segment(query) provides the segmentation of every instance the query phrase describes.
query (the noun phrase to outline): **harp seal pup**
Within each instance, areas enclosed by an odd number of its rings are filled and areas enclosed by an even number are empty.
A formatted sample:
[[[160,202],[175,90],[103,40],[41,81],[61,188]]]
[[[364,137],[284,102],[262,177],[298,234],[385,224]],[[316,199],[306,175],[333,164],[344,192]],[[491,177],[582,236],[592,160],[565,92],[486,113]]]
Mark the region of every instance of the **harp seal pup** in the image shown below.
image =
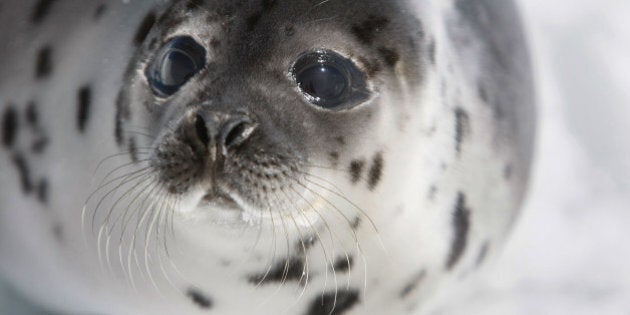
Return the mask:
[[[0,106],[2,141],[0,164],[3,174],[0,192],[0,274],[23,293],[53,310],[78,314],[391,314],[422,313],[436,292],[444,292],[498,251],[516,217],[526,189],[534,135],[534,102],[527,50],[515,6],[511,1],[363,0],[140,1],[10,0],[0,5]]]

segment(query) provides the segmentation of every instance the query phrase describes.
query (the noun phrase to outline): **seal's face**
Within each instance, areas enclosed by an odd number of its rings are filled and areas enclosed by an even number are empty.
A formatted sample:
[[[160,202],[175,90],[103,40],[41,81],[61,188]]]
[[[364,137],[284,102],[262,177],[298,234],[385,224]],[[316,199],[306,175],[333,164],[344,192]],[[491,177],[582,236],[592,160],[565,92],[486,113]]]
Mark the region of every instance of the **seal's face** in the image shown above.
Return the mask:
[[[340,162],[351,164],[352,154],[379,139],[384,143],[396,136],[377,121],[383,117],[398,117],[408,110],[404,102],[382,102],[382,94],[401,89],[401,84],[410,83],[416,85],[421,80],[419,24],[414,17],[398,13],[396,21],[389,19],[387,14],[399,9],[396,2],[368,1],[319,2],[291,1],[279,6],[276,1],[246,2],[221,1],[206,3],[194,2],[177,2],[158,18],[132,66],[132,70],[119,99],[120,121],[125,140],[142,150],[163,193],[192,200],[192,208],[207,211],[238,210],[261,217],[272,211],[283,213],[307,210],[327,193],[315,191],[316,177],[324,171],[337,168]],[[360,181],[362,165],[356,163],[327,178],[334,183]],[[369,180],[368,189],[375,189],[383,163],[380,155]],[[387,123],[389,129],[397,128]]]

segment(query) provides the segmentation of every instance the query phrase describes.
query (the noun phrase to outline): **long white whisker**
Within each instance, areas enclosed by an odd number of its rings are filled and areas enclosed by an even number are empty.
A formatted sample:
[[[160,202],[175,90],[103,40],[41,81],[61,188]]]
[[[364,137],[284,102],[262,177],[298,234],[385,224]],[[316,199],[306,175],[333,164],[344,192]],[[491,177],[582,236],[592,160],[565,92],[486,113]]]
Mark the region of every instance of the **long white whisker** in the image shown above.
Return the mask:
[[[335,251],[335,239],[342,243],[340,238],[338,236],[330,226],[326,219],[307,198],[297,191],[292,187],[290,188],[297,194],[305,201],[306,201],[323,222],[325,227],[328,232],[331,243],[332,249],[332,255],[326,258],[332,270],[335,290],[335,296],[333,301],[333,305],[332,309],[334,310],[336,306],[337,301],[338,287],[338,281],[334,263],[332,259],[336,256]],[[326,286],[325,284],[324,289],[325,292]]]

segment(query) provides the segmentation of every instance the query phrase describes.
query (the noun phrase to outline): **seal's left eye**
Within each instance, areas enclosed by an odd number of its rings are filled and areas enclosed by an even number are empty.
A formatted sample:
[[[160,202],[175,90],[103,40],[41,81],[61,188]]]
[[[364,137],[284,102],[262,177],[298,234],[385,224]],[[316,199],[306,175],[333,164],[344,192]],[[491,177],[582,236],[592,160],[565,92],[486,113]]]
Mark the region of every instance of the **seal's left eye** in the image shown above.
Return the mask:
[[[186,36],[181,36],[171,40],[159,50],[155,58],[147,68],[145,74],[149,83],[155,92],[162,96],[170,96],[176,92],[192,77],[205,67],[206,52],[204,48],[196,42],[193,38]]]

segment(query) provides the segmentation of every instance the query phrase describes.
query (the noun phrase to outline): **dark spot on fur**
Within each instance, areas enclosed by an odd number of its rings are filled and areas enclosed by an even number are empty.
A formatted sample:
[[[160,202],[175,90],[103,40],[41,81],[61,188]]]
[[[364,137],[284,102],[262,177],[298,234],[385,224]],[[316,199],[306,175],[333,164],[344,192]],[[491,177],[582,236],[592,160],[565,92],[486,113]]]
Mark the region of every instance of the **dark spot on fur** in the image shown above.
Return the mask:
[[[381,151],[375,155],[373,159],[372,164],[368,173],[368,189],[373,190],[377,185],[379,183],[382,176],[384,165],[383,155]]]
[[[436,196],[438,190],[436,185],[432,185],[429,189],[428,193],[427,194],[427,198],[430,200],[434,200]]]
[[[48,191],[49,187],[48,182],[46,179],[41,179],[43,180],[40,180],[37,186],[37,199],[43,204],[47,204],[49,196]]]
[[[94,18],[95,20],[99,20],[103,15],[105,12],[107,8],[106,4],[102,3],[95,9],[94,14]]]
[[[353,160],[350,164],[349,170],[351,177],[351,179],[352,183],[356,183],[361,179],[363,170],[365,167],[365,161],[361,160]]]
[[[329,159],[332,166],[337,166],[339,161],[339,157],[340,157],[338,152],[334,151],[329,153]]]
[[[306,315],[340,315],[348,311],[358,303],[360,302],[359,297],[359,291],[352,289],[347,290],[341,289],[337,292],[332,292],[326,293],[322,296],[317,296],[313,301]]]
[[[386,65],[390,67],[394,67],[398,62],[400,58],[399,54],[396,51],[386,47],[380,47],[378,50]]]
[[[505,180],[510,180],[512,176],[513,172],[512,166],[509,164],[507,165],[506,165],[503,171],[503,176]]]
[[[39,118],[37,106],[35,102],[32,101],[27,104],[26,108],[25,113],[26,122],[32,127],[34,127],[38,126],[39,120]]]
[[[274,282],[278,283],[292,281],[300,281],[300,284],[304,284],[306,280],[306,276],[304,273],[306,272],[304,260],[303,258],[291,257],[288,260],[280,261],[267,272],[267,271],[247,277],[249,282],[256,285],[260,284],[263,285]]]
[[[166,38],[172,28],[173,29],[180,25],[188,18],[187,15],[181,14],[162,14],[160,18],[156,23],[160,25],[159,30],[160,28],[160,33],[156,37]]]
[[[16,111],[13,105],[8,105],[5,109],[3,114],[2,121],[2,142],[5,147],[9,148],[13,146],[17,137],[18,127],[18,116]]]
[[[138,154],[136,141],[134,137],[130,137],[129,139],[128,146],[128,150],[130,155],[133,162],[138,162]]]
[[[21,184],[22,190],[24,194],[30,194],[33,190],[33,184],[31,180],[31,174],[26,160],[23,155],[18,153],[14,155],[12,160],[14,165],[17,169]]]
[[[77,111],[77,127],[80,132],[84,132],[88,121],[90,116],[89,117],[91,107],[92,99],[92,94],[90,86],[82,86],[79,90],[77,97],[78,104]]]
[[[52,226],[52,233],[54,237],[57,241],[62,242],[64,238],[63,226],[61,224],[57,223]]]
[[[354,263],[353,257],[351,256],[347,256],[347,258],[344,254],[344,256],[340,257],[337,258],[334,263],[334,271],[337,272],[346,272],[350,271]]]
[[[470,223],[470,211],[466,205],[466,197],[462,192],[458,192],[457,198],[452,220],[452,224],[454,231],[453,240],[452,238],[451,248],[446,265],[446,270],[451,270],[459,260],[463,254],[466,248]]]
[[[250,32],[255,28],[259,21],[262,15],[261,11],[257,13],[255,13],[246,18],[246,22],[247,32]]]
[[[478,94],[481,100],[487,104],[489,103],[489,99],[488,96],[487,91],[481,82],[478,82],[478,87],[477,85],[478,93]]]
[[[122,119],[116,119],[115,124],[115,131],[114,129],[116,143],[120,146],[123,142],[123,134]]]
[[[53,69],[52,62],[52,49],[50,46],[46,46],[39,50],[36,61],[36,65],[35,74],[36,78],[41,79],[47,77],[51,74]]]
[[[361,219],[360,217],[356,217],[351,223],[351,225],[352,229],[356,230],[360,225],[361,223]]]
[[[31,19],[32,23],[37,24],[41,23],[48,15],[49,14],[53,4],[57,1],[55,0],[39,0],[36,5],[32,14]]]
[[[407,283],[405,287],[401,290],[399,295],[401,299],[404,299],[408,297],[412,292],[416,290],[422,281],[426,276],[427,273],[426,270],[423,270],[417,274]]]
[[[129,118],[130,114],[128,101],[125,94],[122,90],[118,95],[116,100],[115,129],[115,138],[117,145],[123,145],[123,122]]]
[[[215,49],[219,48],[221,46],[221,42],[220,40],[216,38],[212,38],[210,42],[210,46]]]
[[[456,119],[455,128],[455,141],[456,151],[458,154],[461,153],[462,145],[464,139],[469,129],[469,117],[466,111],[461,108],[455,108],[455,121]]]
[[[295,35],[295,29],[293,25],[286,25],[284,29],[285,36],[290,37],[294,35]]]
[[[315,236],[311,236],[304,239],[302,239],[302,241],[297,243],[299,244],[297,246],[297,251],[303,253],[304,255],[306,250],[307,251],[315,245],[317,241],[317,237]]]
[[[44,152],[49,143],[49,139],[44,135],[40,134],[37,139],[34,140],[31,147],[32,152],[36,154],[40,154]]]
[[[345,145],[346,143],[345,138],[342,136],[337,136],[336,138],[335,136],[335,141],[340,145]]]
[[[390,21],[386,17],[370,15],[365,21],[360,24],[356,24],[352,26],[352,32],[357,38],[361,42],[368,45],[372,43],[377,35],[382,29],[388,25]]]
[[[43,131],[39,125],[39,113],[37,108],[37,104],[33,101],[27,103],[24,113],[25,120],[28,125],[35,135],[35,139],[33,141],[31,145],[31,149],[33,153],[38,154],[42,154],[48,145],[49,141],[47,135]]]
[[[203,0],[189,0],[186,5],[186,9],[189,11],[193,11],[193,12],[203,8],[204,2]]]
[[[156,49],[159,42],[158,38],[152,38],[149,43],[148,48],[150,50],[154,50]]]
[[[434,39],[432,39],[429,44],[427,50],[428,50],[428,54],[429,62],[433,65],[437,64],[436,63],[436,43]]]
[[[235,15],[236,8],[234,6],[230,5],[225,5],[227,6],[222,6],[217,9],[216,12],[219,16],[225,18],[225,19],[229,19]]]
[[[480,249],[478,256],[477,255],[476,266],[479,267],[484,262],[487,257],[489,251],[490,245],[489,241],[485,241]]]
[[[133,39],[133,43],[137,46],[139,46],[143,43],[154,24],[155,24],[156,20],[156,14],[153,12],[149,12],[144,18],[140,24],[135,34]]]
[[[212,300],[204,294],[199,290],[195,288],[189,288],[186,292],[187,296],[198,306],[203,309],[210,309],[212,306]]]
[[[363,65],[365,69],[365,72],[368,77],[372,77],[381,70],[381,65],[376,60],[372,61],[371,61],[363,57],[359,57],[358,59]]]
[[[263,0],[262,2],[263,10],[266,11],[272,9],[275,5],[277,1],[275,0]]]

